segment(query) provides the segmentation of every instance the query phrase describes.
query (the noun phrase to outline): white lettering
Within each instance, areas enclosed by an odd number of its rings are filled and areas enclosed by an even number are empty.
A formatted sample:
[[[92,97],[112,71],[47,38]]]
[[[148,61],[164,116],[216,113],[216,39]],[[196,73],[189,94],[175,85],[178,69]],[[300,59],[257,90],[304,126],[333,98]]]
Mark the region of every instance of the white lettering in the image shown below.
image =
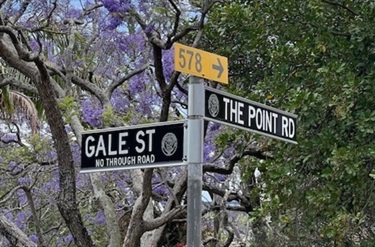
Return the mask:
[[[265,129],[267,131],[271,131],[272,129],[272,121],[273,113],[269,112],[266,112],[265,116],[266,114]]]
[[[229,99],[224,97],[223,100],[225,104],[225,120],[228,120],[228,105],[230,101]]]
[[[140,145],[141,143],[141,147],[136,146],[136,148],[135,148],[138,153],[142,153],[143,152],[145,148],[145,144],[144,140],[139,137],[142,136],[142,137],[146,134],[141,130],[137,132],[136,136],[136,140]]]
[[[276,128],[277,130],[276,126],[278,115],[279,114],[273,113],[272,112],[273,120],[273,133],[276,134]]]
[[[288,137],[288,118],[284,116],[282,116],[282,136],[284,136]]]
[[[255,112],[256,112],[254,107],[249,105],[249,116],[248,123],[249,127],[251,127],[251,123],[253,118],[255,118]]]
[[[263,122],[262,119],[262,110],[259,108],[257,108],[256,111],[256,125],[258,129],[262,129]]]
[[[142,146],[138,147],[138,146],[135,148],[138,153],[140,153],[144,152],[145,148],[146,148],[146,144],[144,140],[140,137],[144,137],[147,133],[148,137],[148,151],[152,153],[153,135],[155,133],[155,129],[149,129],[145,131],[147,132],[145,134],[145,132],[141,130],[137,132],[136,137],[136,141]]]
[[[109,134],[108,137],[108,155],[117,155],[117,150],[112,150],[112,134]]]
[[[118,153],[121,155],[128,154],[128,149],[123,149],[123,146],[126,145],[126,140],[123,140],[123,138],[128,136],[128,132],[121,132],[123,133],[119,133],[119,142]]]
[[[238,122],[237,121],[237,102],[232,100],[230,100],[230,121]],[[234,117],[234,121],[233,119]]]
[[[293,119],[291,118],[289,118],[289,138],[293,138],[295,134],[295,124]]]
[[[95,167],[103,167],[104,165],[104,159],[96,159],[95,162]]]
[[[104,140],[102,135],[100,135],[99,138],[97,147],[95,155],[96,158],[101,150],[103,154],[105,156],[106,156],[106,152]]]
[[[153,143],[152,136],[155,132],[155,129],[148,129],[150,130],[146,130],[146,132],[149,136],[149,146],[148,151],[151,152],[152,152],[152,145]]]
[[[244,125],[244,120],[242,119],[243,113],[243,111],[244,103],[240,102],[238,104],[238,108],[237,121],[238,123]]]
[[[122,157],[106,158],[106,166],[123,166],[136,164],[136,156],[131,156],[129,157]]]
[[[85,155],[88,157],[92,157],[94,155],[95,151],[95,146],[89,145],[90,140],[91,142],[95,141],[94,137],[90,136],[89,135],[86,139],[85,144]]]

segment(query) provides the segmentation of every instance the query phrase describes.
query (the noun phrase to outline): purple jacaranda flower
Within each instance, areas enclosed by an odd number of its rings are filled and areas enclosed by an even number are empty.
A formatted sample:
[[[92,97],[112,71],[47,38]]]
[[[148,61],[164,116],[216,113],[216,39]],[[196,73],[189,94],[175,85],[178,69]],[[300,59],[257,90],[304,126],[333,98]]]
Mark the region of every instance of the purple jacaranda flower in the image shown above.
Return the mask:
[[[18,179],[18,183],[21,185],[29,185],[32,181],[30,177],[19,177]]]
[[[82,14],[82,10],[81,10],[74,8],[68,8],[67,12],[65,14],[65,18],[78,19]]]
[[[169,195],[170,193],[169,189],[163,184],[162,184],[155,186],[153,189],[154,192],[160,195]]]
[[[127,96],[123,90],[124,89],[118,88],[112,93],[111,102],[113,108],[116,113],[124,113],[129,106],[129,101]]]
[[[103,109],[98,101],[94,99],[87,98],[81,103],[82,107],[83,119],[93,127],[99,127],[102,125],[103,117],[102,118]]]
[[[171,49],[167,50],[163,50],[163,57],[162,55],[163,63],[163,70],[166,81],[170,81],[171,79],[171,77],[174,71],[174,51]]]
[[[150,24],[146,27],[144,31],[146,34],[150,33],[154,30],[155,26],[155,25],[156,24],[152,23]]]
[[[220,182],[224,182],[226,180],[227,176],[228,175],[218,174],[214,174],[214,179],[215,177],[216,181]]]
[[[10,133],[5,133],[5,134],[1,136],[1,140],[5,142],[16,141],[17,141],[17,137],[16,134]]]
[[[124,12],[128,11],[131,7],[131,0],[103,0],[103,4],[106,9],[110,12]]]
[[[105,220],[104,212],[103,214],[102,210],[99,210],[97,213],[97,215],[94,223],[97,224],[104,224],[106,219]]]
[[[229,148],[225,150],[223,154],[223,158],[227,159],[231,157],[232,155],[233,157],[234,151],[235,151],[233,147],[229,147]]]
[[[32,242],[37,243],[38,243],[39,239],[38,238],[35,234],[32,234],[32,236],[31,234],[29,238]]]
[[[20,204],[26,204],[27,202],[27,198],[25,192],[22,190],[17,190],[18,199]]]
[[[73,236],[69,233],[68,235],[64,237],[64,242],[67,244],[71,243],[72,241],[73,243]]]
[[[210,161],[210,160],[214,154],[214,152],[216,148],[216,146],[212,143],[206,143],[204,146],[204,162],[206,162]]]
[[[113,30],[117,28],[117,27],[121,25],[122,21],[123,20],[117,17],[111,16],[108,23],[107,22],[107,27],[109,30]]]
[[[4,209],[3,211],[2,209],[2,212],[8,220],[13,221],[14,217],[12,213],[13,212],[11,212],[8,210]]]
[[[87,186],[89,185],[89,180],[90,182],[88,174],[80,173],[78,173],[77,176],[76,181],[76,185],[78,189],[82,189]]]
[[[76,165],[80,165],[81,155],[81,150],[79,145],[77,144],[71,144],[70,147],[72,152],[74,164]]]
[[[219,129],[221,125],[218,123],[210,122],[208,127],[209,131],[215,131]]]
[[[23,226],[25,221],[26,221],[27,217],[27,215],[23,212],[22,211],[18,213],[16,220],[16,224],[21,226],[21,227]]]

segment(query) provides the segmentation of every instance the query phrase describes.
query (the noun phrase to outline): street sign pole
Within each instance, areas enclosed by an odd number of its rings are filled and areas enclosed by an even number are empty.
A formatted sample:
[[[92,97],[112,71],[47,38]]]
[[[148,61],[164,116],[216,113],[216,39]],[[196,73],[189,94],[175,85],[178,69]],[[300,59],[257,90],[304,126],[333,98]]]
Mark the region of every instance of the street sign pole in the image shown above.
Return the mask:
[[[204,89],[203,80],[192,75],[189,80],[188,112],[188,149],[187,153],[188,167],[188,189],[187,234],[187,247],[201,247],[201,231],[202,197],[202,182],[203,144],[203,126],[204,104]]]

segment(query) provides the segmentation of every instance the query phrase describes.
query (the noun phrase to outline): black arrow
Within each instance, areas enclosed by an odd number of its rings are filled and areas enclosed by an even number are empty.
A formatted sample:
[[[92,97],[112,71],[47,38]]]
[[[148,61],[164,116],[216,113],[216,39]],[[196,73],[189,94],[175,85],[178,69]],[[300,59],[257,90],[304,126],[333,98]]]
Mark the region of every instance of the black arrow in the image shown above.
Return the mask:
[[[218,78],[220,78],[224,71],[224,69],[219,58],[217,58],[218,64],[214,64],[212,65],[212,69],[219,71],[218,76]]]

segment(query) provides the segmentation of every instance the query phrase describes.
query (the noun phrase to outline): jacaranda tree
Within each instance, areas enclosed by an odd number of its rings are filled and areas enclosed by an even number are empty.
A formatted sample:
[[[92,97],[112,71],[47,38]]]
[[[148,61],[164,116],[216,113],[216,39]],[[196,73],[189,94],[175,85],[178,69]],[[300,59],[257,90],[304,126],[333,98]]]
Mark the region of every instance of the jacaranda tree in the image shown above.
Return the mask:
[[[138,169],[103,173],[79,174],[81,134],[83,130],[133,125],[143,123],[181,119],[186,118],[187,94],[187,76],[173,70],[173,43],[179,42],[197,47],[204,32],[208,13],[219,1],[212,0],[199,3],[176,1],[87,0],[83,1],[60,0],[20,1],[5,0],[0,2],[1,112],[6,113],[7,118],[1,118],[0,183],[0,230],[3,246],[137,246],[180,246],[186,244],[186,189],[187,179],[185,166],[159,169]],[[240,240],[246,232],[233,222],[239,214],[231,214],[230,210],[249,214],[257,205],[236,181],[239,174],[235,166],[242,157],[251,156],[266,160],[267,155],[256,147],[243,149],[240,142],[232,143],[215,139],[220,130],[219,125],[209,124],[206,129],[205,151],[204,188],[211,196],[202,214],[204,218],[204,243],[222,242],[228,247],[235,237]],[[11,95],[16,95],[29,104],[16,104]],[[240,147],[241,153],[235,152]]]

